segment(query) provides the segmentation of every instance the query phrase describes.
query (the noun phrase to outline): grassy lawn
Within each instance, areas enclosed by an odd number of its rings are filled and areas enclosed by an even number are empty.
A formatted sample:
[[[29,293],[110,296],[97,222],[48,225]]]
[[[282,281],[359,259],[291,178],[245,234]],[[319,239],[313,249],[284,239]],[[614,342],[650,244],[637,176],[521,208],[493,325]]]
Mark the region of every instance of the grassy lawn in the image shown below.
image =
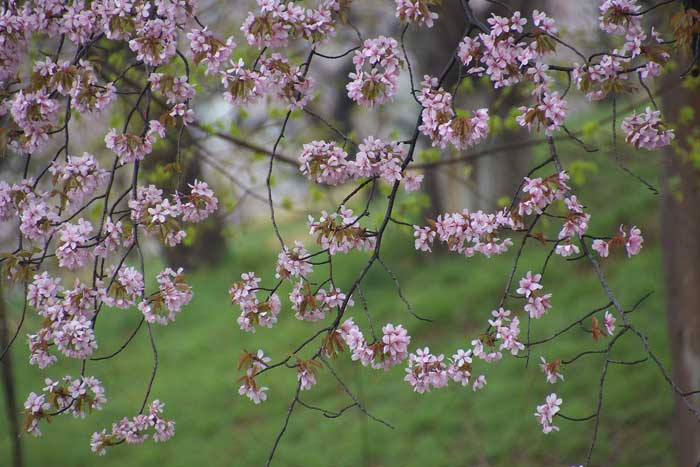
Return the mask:
[[[262,382],[270,388],[268,401],[259,407],[237,394],[235,362],[241,350],[262,348],[277,361],[322,324],[299,323],[287,309],[274,329],[260,329],[254,336],[240,331],[235,322],[238,312],[229,305],[228,287],[243,271],[254,270],[270,282],[277,248],[269,227],[248,226],[232,239],[219,268],[190,275],[196,297],[171,327],[154,327],[160,365],[152,394],[166,403],[165,417],[177,420],[175,439],[161,445],[118,446],[99,458],[89,452],[89,434],[139,410],[153,360],[146,332],[141,332],[125,351],[111,361],[88,364],[88,372],[105,381],[109,404],[83,421],[61,416],[43,427],[43,438],[23,437],[28,466],[262,466],[282,423],[296,383],[294,371],[281,369],[267,374]],[[361,367],[343,354],[334,365],[371,412],[397,427],[391,430],[353,409],[337,419],[325,419],[320,413],[301,408],[295,411],[276,456],[275,466],[432,466],[569,465],[582,462],[589,444],[593,421],[576,423],[558,419],[559,433],[544,435],[532,414],[547,394],[555,390],[563,399],[563,413],[579,418],[594,412],[602,363],[599,355],[586,356],[564,370],[565,381],[548,386],[537,364],[541,354],[549,360],[572,357],[585,348],[604,348],[605,341],[596,344],[588,334],[576,328],[552,344],[533,350],[529,368],[525,369],[525,360],[508,357],[489,367],[479,363],[490,383],[479,394],[455,385],[423,395],[415,394],[403,379],[402,365],[386,373]],[[412,337],[411,349],[428,345],[435,352],[449,354],[460,346],[465,348],[479,332],[502,291],[513,255],[492,259],[445,256],[427,257],[414,251],[409,233],[393,225],[383,254],[417,313],[435,320],[429,324],[410,317],[397,295],[392,281],[380,267],[372,268],[363,285],[376,324],[402,322]],[[604,391],[603,415],[593,465],[647,466],[671,465],[671,393],[653,363],[632,366],[611,365]],[[641,255],[629,260],[618,254],[604,263],[604,270],[624,306],[629,307],[647,291],[655,291],[631,317],[667,363],[663,293],[660,277],[660,251],[657,245],[655,200],[638,183],[617,173],[620,182],[591,181],[580,198],[603,216],[593,218],[592,233],[611,232],[620,222],[641,224],[647,241]],[[573,263],[554,257],[544,285],[553,295],[553,307],[543,320],[533,321],[532,339],[545,337],[607,301],[586,262]],[[79,373],[80,363],[64,360],[44,373],[28,365],[24,338],[13,352],[21,400],[31,391],[41,390],[43,377]],[[132,331],[139,319],[136,310],[107,310],[97,328],[101,356],[118,347]],[[325,369],[316,385],[302,400],[332,410],[348,405],[348,397]],[[346,289],[367,257],[360,254],[339,258],[334,270],[339,287]],[[613,358],[634,360],[644,356],[638,339],[630,333],[619,340]],[[518,275],[540,268],[548,250],[535,244],[523,255]],[[284,231],[286,239],[304,238],[305,228],[295,223]],[[0,466],[9,458],[9,442],[5,436],[0,437]],[[365,330],[366,322],[359,304],[350,313]],[[607,204],[611,196],[619,197],[614,207]],[[34,317],[25,329],[37,327]],[[511,300],[513,310],[522,306]],[[4,429],[4,405],[0,417]]]

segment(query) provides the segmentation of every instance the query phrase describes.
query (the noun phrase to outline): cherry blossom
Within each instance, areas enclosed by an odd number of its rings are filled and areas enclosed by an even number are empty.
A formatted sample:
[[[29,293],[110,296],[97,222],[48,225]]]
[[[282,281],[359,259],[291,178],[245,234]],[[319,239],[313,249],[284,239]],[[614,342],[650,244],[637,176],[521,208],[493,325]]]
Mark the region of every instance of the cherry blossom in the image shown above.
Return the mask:
[[[648,106],[645,111],[638,115],[634,113],[623,120],[621,127],[626,136],[626,141],[635,147],[650,150],[655,150],[670,144],[675,137],[674,131],[667,128],[660,118],[660,111],[652,111]]]
[[[562,399],[558,397],[555,393],[552,393],[546,397],[545,404],[539,405],[537,407],[535,415],[542,427],[543,433],[547,434],[553,431],[559,431],[558,427],[553,425],[553,418],[559,413],[562,402]]]
[[[303,174],[318,183],[323,183],[331,185],[337,185],[346,181],[349,176],[348,168],[347,153],[341,148],[333,143],[322,141],[315,141],[303,145],[303,149],[299,157],[300,169]]]
[[[348,75],[351,80],[346,87],[350,98],[362,106],[369,107],[382,104],[393,99],[397,92],[398,78],[403,62],[399,56],[398,45],[396,39],[380,36],[375,39],[368,39],[363,42],[363,47],[354,54],[353,61],[356,70]]]
[[[430,28],[434,25],[434,20],[438,19],[438,14],[430,10],[429,6],[436,4],[435,0],[395,0],[396,6],[396,17],[405,22],[414,23],[420,26],[425,26]]]
[[[314,217],[309,216],[308,224],[310,228],[309,235],[317,235],[317,239],[323,249],[327,249],[332,256],[338,253],[347,253],[351,250],[367,251],[372,250],[375,246],[375,238],[368,230],[360,226],[358,222],[359,218],[355,216],[352,210],[341,205],[338,212],[328,213],[323,210],[320,217],[317,221]]]
[[[610,313],[607,310],[604,315],[604,324],[606,331],[607,332],[610,337],[614,334],[616,318]]]
[[[560,372],[561,360],[556,360],[552,362],[548,363],[544,358],[545,357],[540,357],[540,367],[545,374],[547,382],[551,384],[555,384],[559,380],[564,381],[564,376]]]
[[[112,424],[111,432],[108,433],[106,429],[92,434],[90,446],[92,451],[100,455],[105,455],[107,447],[113,446],[125,442],[129,444],[138,444],[143,443],[150,435],[155,442],[164,442],[174,436],[175,430],[175,421],[163,419],[161,415],[163,412],[164,404],[157,399],[148,406],[147,413],[142,413],[130,419],[125,417],[118,422]]]

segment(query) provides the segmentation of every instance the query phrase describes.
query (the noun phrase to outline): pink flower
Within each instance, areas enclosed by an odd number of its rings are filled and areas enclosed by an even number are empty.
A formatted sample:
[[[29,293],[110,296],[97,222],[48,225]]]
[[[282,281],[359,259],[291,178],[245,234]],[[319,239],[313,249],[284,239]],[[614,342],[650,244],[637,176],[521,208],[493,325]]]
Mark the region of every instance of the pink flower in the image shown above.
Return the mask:
[[[670,144],[675,137],[674,131],[667,128],[660,118],[660,111],[652,111],[648,106],[645,112],[638,115],[634,113],[622,121],[621,128],[626,135],[626,141],[635,147],[650,150],[655,150]]]
[[[312,388],[316,383],[316,378],[314,372],[310,369],[305,366],[297,366],[297,378],[300,383],[300,390],[308,390]]]
[[[121,163],[126,164],[142,160],[152,151],[152,145],[153,141],[150,138],[132,134],[118,134],[116,129],[112,128],[105,137],[106,147],[114,152],[118,156]]]
[[[239,395],[244,395],[254,402],[256,405],[259,404],[267,399],[267,395],[266,392],[269,388],[265,386],[259,386],[256,384],[252,384],[246,379],[243,385],[240,386],[239,391]]]
[[[540,367],[543,371],[545,373],[547,382],[551,384],[555,384],[558,379],[564,381],[564,376],[559,372],[559,368],[561,364],[559,360],[549,363],[547,363],[544,357],[540,357]]]
[[[610,313],[607,310],[604,315],[604,324],[606,331],[607,332],[610,337],[614,334],[616,318]]]
[[[354,177],[378,177],[387,182],[392,183],[402,179],[401,169],[401,165],[406,155],[406,151],[401,145],[394,143],[386,143],[379,139],[371,136],[364,139],[360,145],[354,161],[349,162],[348,168]]]
[[[557,245],[555,249],[555,254],[559,255],[563,257],[568,257],[572,255],[579,254],[580,250],[577,246],[567,241],[566,243]]]
[[[486,378],[484,375],[479,375],[476,379],[473,384],[473,391],[481,390],[485,387],[487,383]]]
[[[593,241],[592,247],[601,257],[605,258],[609,256],[609,242],[599,239],[597,239]]]
[[[355,70],[348,75],[351,80],[346,87],[350,98],[362,106],[369,107],[382,104],[393,99],[397,92],[398,86],[398,78],[403,62],[399,56],[398,44],[395,39],[380,36],[374,39],[365,40],[361,49],[355,52],[353,59]]]
[[[341,205],[337,212],[329,213],[323,210],[321,216],[317,221],[313,216],[309,216],[308,224],[310,228],[309,235],[316,235],[318,241],[323,249],[327,249],[332,256],[338,253],[347,253],[352,250],[365,251],[370,251],[374,249],[375,245],[375,236],[371,234],[368,230],[360,226],[358,222],[358,217],[354,215],[353,210]]]
[[[407,333],[406,329],[399,325],[395,326],[391,324],[387,324],[382,329],[383,336],[381,340],[383,344],[381,348],[383,355],[383,359],[372,367],[387,369],[398,364],[408,357],[407,347],[411,340]]]
[[[414,225],[415,248],[425,251],[429,251],[434,239],[437,238],[446,244],[449,250],[471,257],[478,252],[487,257],[505,253],[512,244],[510,238],[501,239],[497,234],[499,230],[510,226],[507,218],[499,214],[489,214],[479,211],[472,213],[465,209],[461,213],[447,214],[440,215],[434,223],[434,227],[427,226],[422,228]]]
[[[541,125],[545,126],[545,135],[550,136],[555,132],[559,130],[566,117],[567,105],[566,101],[560,98],[557,92],[553,92],[543,91],[541,98],[541,102],[534,107],[519,107],[521,114],[515,119],[520,126],[527,127],[530,132],[534,126],[538,131]]]
[[[545,404],[537,406],[536,412],[534,415],[542,426],[543,433],[547,434],[553,431],[559,431],[559,428],[553,425],[553,419],[560,410],[560,407],[562,403],[562,399],[557,397],[556,393],[552,393],[546,397]]]
[[[628,256],[629,257],[636,255],[640,252],[643,242],[643,238],[641,234],[641,230],[634,226],[630,230],[629,235],[625,244]]]
[[[20,140],[22,150],[30,153],[34,152],[42,146],[49,138],[49,132],[55,122],[59,108],[59,102],[51,98],[49,93],[43,89],[33,92],[25,93],[22,89],[17,93],[11,103],[10,112],[15,122],[24,133]]]
[[[551,307],[550,299],[552,294],[546,294],[541,296],[537,296],[533,295],[529,297],[527,303],[524,307],[524,310],[529,313],[531,318],[538,319],[542,317]]]
[[[438,14],[433,12],[429,9],[429,6],[434,3],[429,0],[395,0],[396,6],[396,17],[400,19],[403,22],[414,23],[420,26],[424,26],[431,28],[438,17]]]
[[[536,291],[543,288],[543,287],[539,282],[541,278],[541,274],[536,274],[533,276],[531,271],[528,271],[525,277],[519,281],[519,287],[515,292],[529,298],[531,294]]]
[[[600,22],[600,28],[605,32],[610,34],[625,35],[641,28],[641,17],[638,15],[633,15],[640,11],[640,7],[637,3],[637,0],[604,0],[599,8],[601,15],[599,18]]]
[[[188,304],[192,297],[191,287],[186,283],[182,267],[175,271],[170,268],[166,268],[163,272],[159,273],[157,277],[157,281],[159,285],[159,292],[139,303],[138,307],[143,314],[147,322],[152,323],[157,323],[161,325],[166,325],[174,321],[176,316],[184,306]]]
[[[136,53],[137,59],[152,66],[158,66],[169,62],[176,52],[177,33],[176,26],[173,22],[166,19],[155,18],[145,21],[137,27],[135,37],[129,41],[129,46],[132,51]]]
[[[76,224],[65,223],[60,230],[60,238],[61,244],[56,251],[56,256],[59,261],[59,267],[65,267],[70,270],[76,269],[85,265],[92,256],[94,252],[88,247],[89,237],[93,229],[92,224],[81,217]]]
[[[206,182],[195,180],[193,184],[189,184],[190,190],[190,194],[184,197],[182,207],[182,220],[186,222],[198,223],[207,218],[218,209],[218,200]]]
[[[307,259],[308,253],[301,241],[295,241],[295,247],[290,251],[286,246],[283,251],[279,253],[278,258],[275,277],[279,278],[300,277],[307,277],[313,271],[313,267]]]
[[[298,159],[300,164],[300,171],[310,179],[320,183],[331,185],[338,185],[343,183],[349,178],[350,174],[348,166],[347,155],[343,149],[333,143],[322,141],[315,141],[303,145],[303,149]]]
[[[449,377],[447,367],[444,361],[444,355],[435,355],[431,354],[429,348],[426,347],[422,349],[417,349],[415,354],[411,353],[408,357],[408,364],[405,370],[406,374],[403,380],[410,384],[414,391],[421,394],[429,391],[433,388],[442,388],[448,386],[450,375]],[[463,377],[460,374],[459,378]]]
[[[406,192],[413,192],[419,190],[421,185],[424,178],[424,174],[417,174],[410,172],[405,175],[404,180],[404,188]]]
[[[91,450],[99,455],[104,455],[107,447],[125,442],[129,444],[138,444],[143,443],[151,434],[154,442],[164,442],[170,439],[175,434],[175,421],[163,419],[161,416],[164,406],[157,398],[148,407],[148,412],[137,415],[131,419],[125,417],[117,423],[113,423],[110,434],[104,429],[100,432],[93,433],[91,440]]]
[[[54,184],[62,183],[65,188],[65,193],[70,203],[75,204],[81,203],[89,197],[108,180],[109,174],[106,170],[102,169],[94,156],[85,152],[82,156],[68,156],[65,163],[54,162],[49,168],[49,171],[55,178]]]
[[[218,73],[223,64],[228,61],[235,46],[235,43],[232,37],[228,38],[225,43],[218,39],[206,28],[202,29],[194,28],[186,35],[190,42],[190,49],[194,57],[195,63],[203,63],[206,67],[205,74],[211,74]]]

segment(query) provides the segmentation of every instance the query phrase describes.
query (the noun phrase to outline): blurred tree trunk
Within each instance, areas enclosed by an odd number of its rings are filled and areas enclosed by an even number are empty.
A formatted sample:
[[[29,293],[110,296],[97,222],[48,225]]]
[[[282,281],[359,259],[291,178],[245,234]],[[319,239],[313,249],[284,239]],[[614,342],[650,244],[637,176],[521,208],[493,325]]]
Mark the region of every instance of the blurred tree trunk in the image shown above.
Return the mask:
[[[700,164],[696,145],[694,154],[690,144],[691,140],[697,142],[700,137],[700,84],[696,78],[691,87],[689,77],[684,84],[677,76],[678,72],[671,72],[662,85],[668,91],[663,94],[664,116],[676,129],[676,142],[667,150],[664,160],[664,185],[661,217],[663,258],[667,299],[667,317],[673,366],[673,376],[682,391],[700,390],[700,215]],[[694,466],[700,464],[700,424],[687,409],[680,398],[676,396],[673,422],[678,466]],[[700,410],[700,394],[690,396],[691,402]]]
[[[5,402],[6,406],[7,420],[9,427],[8,434],[10,441],[12,452],[12,463],[13,467],[22,467],[23,463],[22,448],[20,434],[20,425],[18,417],[19,410],[16,403],[15,379],[12,364],[12,353],[10,348],[5,354],[1,362],[2,368],[2,383],[4,387]],[[3,295],[3,285],[0,280],[0,352],[4,350],[9,344],[11,332],[9,328],[9,323],[6,304]]]

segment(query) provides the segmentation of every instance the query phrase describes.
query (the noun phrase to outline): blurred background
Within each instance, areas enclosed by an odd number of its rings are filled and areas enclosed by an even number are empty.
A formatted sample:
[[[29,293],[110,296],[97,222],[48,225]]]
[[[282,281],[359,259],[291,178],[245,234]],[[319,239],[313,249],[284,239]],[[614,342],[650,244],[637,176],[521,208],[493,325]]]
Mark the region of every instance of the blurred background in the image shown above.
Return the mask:
[[[185,131],[183,184],[205,178],[221,200],[217,216],[189,230],[185,247],[169,249],[150,244],[147,277],[169,265],[185,267],[195,298],[171,326],[154,328],[160,359],[153,395],[166,403],[165,416],[176,421],[176,437],[168,443],[113,447],[101,458],[89,450],[89,435],[138,410],[153,364],[147,335],[143,332],[116,358],[91,365],[90,372],[105,383],[108,405],[83,421],[61,416],[42,428],[43,438],[20,437],[25,466],[121,466],[262,465],[280,429],[297,380],[291,370],[270,371],[261,380],[269,388],[268,401],[259,406],[238,395],[236,363],[241,351],[263,349],[276,362],[317,329],[283,309],[278,325],[252,335],[239,330],[227,290],[242,272],[253,271],[271,284],[279,246],[270,225],[265,191],[266,153],[275,141],[286,110],[272,100],[245,109],[232,107],[222,100],[218,81],[195,72],[197,121]],[[549,386],[536,362],[570,358],[585,348],[605,348],[581,328],[550,344],[534,350],[528,369],[524,360],[509,358],[487,369],[488,387],[479,393],[456,385],[421,396],[403,381],[403,365],[385,373],[366,369],[342,355],[334,365],[371,412],[397,427],[391,430],[353,409],[334,420],[310,410],[296,410],[274,459],[278,466],[443,466],[568,465],[581,463],[589,446],[594,422],[557,421],[562,432],[543,435],[533,413],[546,395],[555,390],[563,400],[563,413],[580,418],[594,412],[603,359],[592,354],[563,369],[565,381]],[[667,154],[631,151],[626,145],[612,146],[613,111],[609,103],[589,104],[574,90],[569,96],[568,128],[597,151],[591,153],[566,136],[557,138],[558,149],[578,197],[591,212],[591,233],[608,236],[621,224],[640,226],[645,238],[642,254],[631,259],[616,254],[603,263],[606,274],[625,309],[653,291],[631,317],[684,388],[700,380],[700,331],[697,284],[700,255],[698,216],[698,81],[689,77],[682,86],[670,76],[651,89],[677,132],[677,142]],[[512,254],[492,259],[459,257],[439,251],[430,256],[414,251],[412,230],[391,224],[382,254],[417,314],[434,319],[430,324],[408,315],[391,278],[380,268],[372,268],[362,287],[376,323],[403,323],[412,337],[411,349],[428,346],[437,354],[468,346],[499,299],[513,260]],[[399,195],[397,218],[422,225],[426,217],[467,208],[493,210],[509,203],[523,175],[549,155],[540,134],[529,135],[515,124],[516,108],[528,99],[524,89],[493,90],[486,82],[462,81],[458,108],[490,108],[492,134],[484,145],[462,154],[419,146],[417,164],[426,176],[421,192]],[[699,438],[682,412],[675,412],[672,391],[652,362],[610,366],[594,465],[647,466],[676,465],[683,444]],[[408,73],[404,72],[397,102],[368,112],[350,103],[344,89],[352,64],[350,55],[343,60],[315,61],[309,74],[316,79],[318,96],[308,108],[357,141],[369,135],[408,140],[418,108],[411,98]],[[554,308],[532,327],[533,340],[546,337],[608,301],[588,264],[553,257],[545,284]],[[22,334],[1,367],[0,465],[10,465],[13,421],[22,425],[21,405],[29,392],[42,389],[44,378],[79,373],[80,362],[63,359],[45,371],[28,366],[28,350]],[[311,243],[305,218],[335,206],[353,187],[331,189],[307,183],[293,163],[276,163],[273,191],[283,238]],[[410,28],[405,39],[416,77],[439,73],[465,31],[458,1],[447,0],[437,10],[441,17],[432,30]],[[561,33],[587,53],[608,48],[610,38],[597,31],[597,1],[520,0],[507,2],[513,9],[546,11],[557,20]],[[200,1],[200,19],[221,37],[234,36],[239,45],[233,54],[251,63],[259,52],[246,47],[238,27],[255,2]],[[392,0],[357,0],[351,22],[367,37],[401,35]],[[279,153],[295,161],[303,143],[336,136],[308,113],[295,111]],[[100,355],[117,348],[130,335],[140,319],[139,311],[113,309],[97,330]],[[103,121],[78,119],[71,147],[107,159],[102,135],[122,117],[118,107]],[[166,140],[147,158],[141,183],[154,183],[172,192],[178,179],[167,167],[177,143]],[[347,395],[327,371],[321,370],[318,383],[303,400],[333,411],[348,404]],[[18,324],[22,300],[20,289],[3,284],[0,311],[0,336],[4,341]],[[339,258],[334,272],[339,288],[346,290],[368,257],[357,253]],[[518,274],[540,269],[550,249],[533,242],[524,252]],[[358,44],[353,29],[345,26],[321,51],[332,56]],[[616,345],[613,359],[636,360],[645,356],[637,338],[628,334]],[[643,90],[617,101],[618,116],[649,105]],[[114,49],[103,69],[107,77],[133,58],[128,50]],[[15,182],[19,160],[0,159],[1,178]],[[387,193],[380,191],[371,203],[370,225],[379,222]],[[509,11],[488,1],[471,2],[479,16]],[[283,52],[300,63],[308,51],[300,42]],[[11,244],[14,225],[2,225],[3,250]],[[24,330],[38,327],[39,318],[30,312]],[[562,51],[553,62],[571,63],[575,58]],[[361,308],[357,304],[351,315],[364,327]],[[448,77],[447,87],[457,83],[457,75]]]

